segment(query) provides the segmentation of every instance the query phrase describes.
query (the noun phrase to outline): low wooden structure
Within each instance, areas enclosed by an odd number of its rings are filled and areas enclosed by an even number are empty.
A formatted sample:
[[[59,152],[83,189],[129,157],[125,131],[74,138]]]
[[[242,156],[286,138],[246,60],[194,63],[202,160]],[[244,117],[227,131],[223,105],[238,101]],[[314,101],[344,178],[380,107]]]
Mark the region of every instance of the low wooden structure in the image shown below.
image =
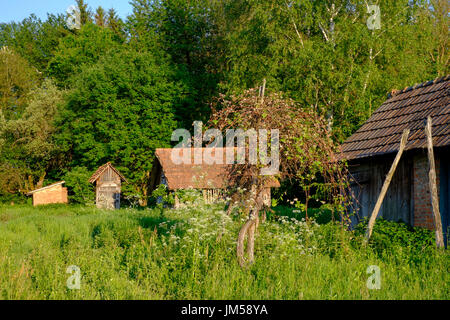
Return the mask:
[[[359,130],[343,143],[341,157],[348,160],[352,181],[352,190],[356,211],[352,222],[357,223],[362,218],[370,216],[376,206],[383,185],[401,145],[400,140],[405,130],[410,130],[404,151],[392,176],[379,209],[379,217],[394,221],[402,221],[414,226],[424,227],[432,230],[436,229],[435,215],[437,202],[432,203],[429,174],[430,170],[429,151],[426,130],[427,121],[432,122],[431,134],[434,151],[436,182],[441,220],[445,238],[450,225],[450,75],[435,80],[392,92],[385,103],[375,112]]]
[[[93,174],[89,180],[90,183],[96,183],[96,204],[97,208],[108,209],[120,209],[121,182],[127,181],[125,177],[115,168],[114,168],[110,162],[109,162],[104,165],[98,168],[98,170]]]
[[[151,174],[150,191],[156,189],[159,184],[163,184],[167,186],[169,190],[174,191],[186,189],[197,189],[202,191],[203,197],[206,203],[213,203],[225,198],[226,194],[225,190],[231,186],[228,181],[228,177],[231,165],[226,165],[224,159],[223,164],[194,164],[194,161],[190,164],[177,164],[173,162],[171,156],[173,149],[168,148],[166,149],[156,149],[156,155]],[[266,186],[264,193],[264,202],[267,206],[271,206],[271,188],[277,188],[281,186],[275,178]],[[214,148],[213,154],[219,151],[225,158],[226,148]],[[211,148],[200,148],[202,157],[206,150],[211,151]],[[180,203],[176,197],[175,202],[175,207],[178,207]],[[191,154],[193,155],[195,151],[193,148]]]
[[[63,187],[64,181],[59,182],[55,183],[42,188],[37,189],[26,194],[29,196],[33,195],[33,206],[43,205],[48,204],[56,204],[60,203],[67,204],[68,202],[68,195],[67,188]]]

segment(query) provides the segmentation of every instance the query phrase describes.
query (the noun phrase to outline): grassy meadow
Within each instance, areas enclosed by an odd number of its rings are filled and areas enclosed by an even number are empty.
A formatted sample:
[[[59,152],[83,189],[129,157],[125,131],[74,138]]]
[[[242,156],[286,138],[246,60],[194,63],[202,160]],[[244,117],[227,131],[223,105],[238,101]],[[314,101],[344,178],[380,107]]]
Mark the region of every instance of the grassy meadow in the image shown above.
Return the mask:
[[[314,213],[318,222],[306,222],[288,207],[278,210],[259,227],[256,242],[256,262],[250,267],[242,270],[238,265],[235,252],[237,233],[244,219],[237,213],[230,217],[226,216],[221,205],[211,206],[196,204],[183,209],[123,209],[116,211],[103,211],[92,207],[55,205],[34,208],[28,205],[0,206],[0,299],[295,299],[449,299],[449,256],[447,252],[438,252],[431,246],[419,246],[414,242],[403,241],[410,236],[405,231],[403,240],[384,235],[382,229],[375,229],[373,244],[363,248],[360,233],[343,230],[338,223],[320,221],[320,211]],[[379,266],[381,273],[381,289],[368,290],[366,283],[370,275],[366,269],[372,265]],[[81,289],[68,289],[66,284],[70,274],[65,271],[72,264],[81,269]],[[422,237],[431,236],[423,230]]]

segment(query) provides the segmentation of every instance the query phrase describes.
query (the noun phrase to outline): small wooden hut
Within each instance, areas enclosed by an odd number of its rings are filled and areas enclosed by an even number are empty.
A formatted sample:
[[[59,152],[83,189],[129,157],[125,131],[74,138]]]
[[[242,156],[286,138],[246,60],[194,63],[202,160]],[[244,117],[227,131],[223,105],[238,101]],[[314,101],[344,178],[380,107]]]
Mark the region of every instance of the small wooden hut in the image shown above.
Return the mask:
[[[402,221],[411,225],[423,227],[433,230],[434,226],[429,186],[429,166],[427,156],[427,142],[424,129],[429,116],[432,120],[432,133],[436,168],[439,202],[444,233],[448,232],[450,223],[450,76],[447,76],[400,90],[391,92],[386,102],[380,106],[359,130],[343,143],[341,156],[347,160],[353,180],[352,189],[357,210],[354,223],[365,217],[368,217],[374,208],[384,181],[395,156],[398,151],[403,130],[409,129],[410,133],[403,155],[393,177],[381,208],[379,216],[392,221]]]
[[[110,162],[109,162],[104,165],[98,168],[96,172],[93,174],[89,180],[90,183],[96,183],[96,204],[97,208],[110,209],[120,209],[120,205],[121,185],[122,181],[127,181],[125,177],[115,168],[114,168]]]
[[[64,204],[68,203],[68,195],[67,188],[63,187],[64,181],[59,182],[55,183],[42,188],[37,189],[26,194],[29,196],[33,195],[33,206],[62,203]]]
[[[223,164],[175,164],[172,160],[171,156],[173,149],[167,148],[165,149],[156,149],[156,155],[152,170],[150,185],[150,191],[154,190],[159,184],[163,184],[167,186],[170,191],[174,191],[186,189],[194,189],[201,190],[206,203],[213,203],[224,198],[225,194],[224,190],[230,187],[228,177],[230,166],[223,161]],[[264,194],[264,202],[267,206],[271,206],[271,188],[276,188],[280,187],[280,183],[275,178],[266,186]],[[225,148],[215,148],[213,153],[218,152],[225,156]],[[179,201],[175,197],[175,207],[179,207]],[[202,155],[209,148],[201,148]],[[191,154],[195,154],[193,148]]]

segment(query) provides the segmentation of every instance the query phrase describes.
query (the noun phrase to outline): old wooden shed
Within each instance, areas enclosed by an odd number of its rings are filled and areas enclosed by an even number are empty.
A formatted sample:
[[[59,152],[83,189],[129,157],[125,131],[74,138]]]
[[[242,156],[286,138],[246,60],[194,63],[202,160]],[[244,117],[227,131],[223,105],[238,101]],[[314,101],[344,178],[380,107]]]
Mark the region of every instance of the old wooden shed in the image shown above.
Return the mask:
[[[89,180],[90,183],[96,183],[96,204],[97,208],[110,209],[119,209],[120,207],[121,184],[124,180],[126,183],[126,178],[115,168],[114,168],[110,162],[109,162],[104,165],[98,168],[96,172],[93,174]]]
[[[26,194],[29,196],[33,195],[33,206],[49,204],[68,203],[68,195],[67,188],[63,187],[64,181],[59,182],[55,183],[42,188],[37,189]]]
[[[177,164],[173,162],[171,156],[173,149],[156,149],[156,155],[152,170],[150,186],[152,191],[160,184],[164,184],[172,191],[187,189],[197,189],[202,190],[203,196],[207,203],[211,203],[221,199],[225,196],[224,190],[230,187],[228,179],[228,175],[230,171],[230,167],[223,158],[222,164],[208,164],[204,163],[200,164],[194,164],[194,162],[187,164]],[[266,205],[271,206],[271,188],[276,188],[281,186],[275,178],[265,188],[264,200]],[[225,153],[226,148],[214,148],[213,154],[218,153],[225,157]],[[201,152],[202,157],[206,150],[211,151],[211,148],[198,148]],[[175,206],[179,205],[177,198]],[[194,148],[190,154],[194,154]]]
[[[389,95],[388,100],[379,107],[357,132],[347,139],[342,146],[342,157],[348,160],[350,172],[353,178],[352,190],[357,211],[354,217],[354,222],[370,215],[374,207],[387,173],[399,148],[400,140],[404,129],[410,129],[408,141],[403,155],[394,175],[378,216],[386,219],[396,221],[400,220],[414,226],[419,226],[434,230],[431,199],[429,187],[428,172],[427,146],[424,129],[429,115],[432,120],[432,132],[435,157],[439,203],[444,233],[448,232],[449,225],[450,191],[450,106],[449,102],[450,88],[450,75],[435,80],[409,87],[399,91],[395,90]]]

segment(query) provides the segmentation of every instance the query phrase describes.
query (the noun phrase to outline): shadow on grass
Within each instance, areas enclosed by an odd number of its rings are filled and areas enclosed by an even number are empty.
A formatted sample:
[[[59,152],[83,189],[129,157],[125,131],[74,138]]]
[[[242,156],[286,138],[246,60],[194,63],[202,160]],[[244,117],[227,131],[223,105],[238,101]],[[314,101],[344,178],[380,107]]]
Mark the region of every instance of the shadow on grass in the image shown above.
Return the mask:
[[[295,208],[284,206],[279,206],[272,208],[275,212],[268,215],[268,219],[273,219],[279,216],[284,216],[297,219],[297,220],[301,220],[306,218],[305,211],[300,210]],[[308,217],[315,220],[319,224],[326,224],[333,220],[333,213],[330,209],[313,208],[309,208],[308,211]],[[334,221],[339,221],[340,217],[338,213],[334,212]]]
[[[181,222],[183,222],[183,220],[179,219],[169,219],[166,217],[143,217],[139,219],[139,224],[142,228],[152,230],[150,231],[155,231],[156,229],[157,234],[160,235],[165,232],[166,232],[171,229],[172,226]],[[178,228],[174,231],[177,236],[183,236],[185,232],[185,231]],[[162,224],[166,225],[163,228]]]
[[[92,243],[93,247],[99,247],[112,246],[116,245],[121,247],[126,248],[136,243],[140,242],[142,237],[148,237],[149,234],[155,232],[158,238],[171,232],[178,236],[183,236],[185,232],[180,228],[172,229],[172,226],[184,220],[178,219],[173,219],[162,216],[150,216],[141,215],[132,218],[131,226],[130,224],[130,220],[125,219],[113,220],[108,220],[102,221],[93,226],[91,233]]]

